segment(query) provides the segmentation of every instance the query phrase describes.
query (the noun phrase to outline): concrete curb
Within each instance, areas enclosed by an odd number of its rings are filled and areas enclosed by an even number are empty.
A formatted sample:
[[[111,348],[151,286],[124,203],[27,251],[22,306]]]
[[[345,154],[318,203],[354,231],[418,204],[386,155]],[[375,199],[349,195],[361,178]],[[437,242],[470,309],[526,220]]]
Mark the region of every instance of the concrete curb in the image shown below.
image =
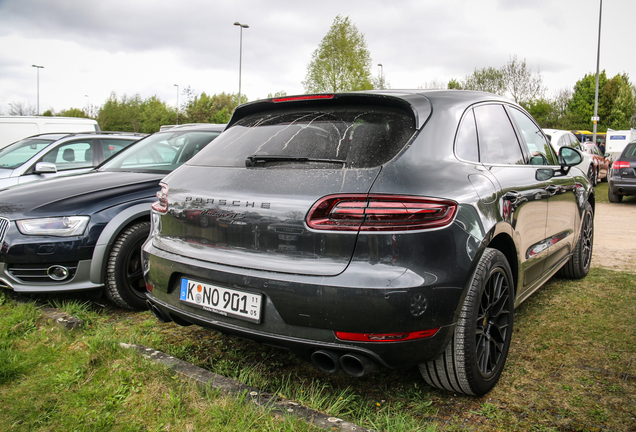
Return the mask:
[[[119,343],[122,347],[136,351],[153,362],[167,366],[179,374],[194,381],[199,385],[213,389],[232,395],[245,394],[247,399],[256,405],[283,414],[296,416],[317,427],[336,431],[369,432],[373,431],[335,417],[332,417],[301,405],[278,397],[270,393],[263,392],[255,388],[240,383],[232,379],[219,375],[143,345],[132,345],[124,343]]]
[[[21,303],[26,303],[33,302],[42,312],[44,316],[61,328],[69,331],[84,325],[83,320],[65,313],[55,308],[50,307],[36,301],[34,301],[19,294],[12,290],[3,289],[4,293],[12,299]]]

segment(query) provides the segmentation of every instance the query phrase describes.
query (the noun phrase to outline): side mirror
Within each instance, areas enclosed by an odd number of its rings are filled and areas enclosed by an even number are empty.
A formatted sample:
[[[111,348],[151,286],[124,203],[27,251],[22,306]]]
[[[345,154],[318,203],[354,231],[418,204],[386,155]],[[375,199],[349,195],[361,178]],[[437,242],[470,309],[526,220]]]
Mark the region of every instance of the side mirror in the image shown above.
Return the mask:
[[[57,173],[57,169],[55,164],[47,162],[40,162],[35,165],[34,173],[37,174],[42,174]]]
[[[558,153],[559,163],[562,168],[575,166],[583,161],[583,157],[581,153],[577,150],[573,148],[564,146],[559,149],[559,155]]]

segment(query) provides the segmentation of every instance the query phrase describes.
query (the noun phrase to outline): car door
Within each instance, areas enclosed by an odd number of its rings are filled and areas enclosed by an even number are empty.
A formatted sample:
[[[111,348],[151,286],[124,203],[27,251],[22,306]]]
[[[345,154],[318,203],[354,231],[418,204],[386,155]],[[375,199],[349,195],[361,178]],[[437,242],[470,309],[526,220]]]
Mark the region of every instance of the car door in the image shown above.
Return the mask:
[[[555,174],[543,182],[544,195],[548,197],[548,210],[545,228],[545,239],[543,244],[536,246],[540,248],[546,248],[548,255],[545,262],[544,272],[548,272],[559,263],[572,251],[578,233],[573,229],[579,225],[577,221],[578,216],[577,193],[576,184],[572,176],[575,171],[570,170],[569,174],[560,174],[557,156],[553,152],[547,139],[536,124],[523,112],[513,107],[508,107],[508,111],[513,119],[523,146],[530,154],[529,162],[537,169],[553,169]]]
[[[517,249],[520,274],[518,295],[520,294],[543,274],[545,259],[549,256],[546,248],[536,247],[545,241],[548,212],[548,195],[545,181],[537,180],[537,166],[528,165],[507,112],[502,104],[486,104],[473,107],[477,126],[480,161],[494,176],[499,183],[502,191],[502,217],[512,226],[514,239]]]
[[[87,171],[93,167],[93,156],[95,140],[91,138],[81,138],[79,139],[64,141],[50,150],[44,155],[19,178],[18,183],[26,183],[32,181],[55,177],[62,174],[67,174]],[[40,162],[47,162],[55,165],[57,172],[53,173],[36,173],[36,165]]]

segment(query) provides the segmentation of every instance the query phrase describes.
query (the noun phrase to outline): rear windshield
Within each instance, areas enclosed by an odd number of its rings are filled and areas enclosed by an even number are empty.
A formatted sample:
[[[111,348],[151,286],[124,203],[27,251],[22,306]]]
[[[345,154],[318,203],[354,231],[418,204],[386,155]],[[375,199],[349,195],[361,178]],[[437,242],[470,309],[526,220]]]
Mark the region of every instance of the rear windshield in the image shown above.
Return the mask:
[[[316,109],[307,108],[269,111],[249,115],[236,122],[188,164],[206,166],[243,167],[296,167],[300,164],[309,168],[366,168],[380,165],[391,159],[403,148],[415,131],[413,114],[394,108],[358,105],[348,105]]]
[[[24,139],[26,140],[19,141],[1,150],[0,151],[0,168],[14,169],[22,165],[53,142],[52,140],[42,139]]]

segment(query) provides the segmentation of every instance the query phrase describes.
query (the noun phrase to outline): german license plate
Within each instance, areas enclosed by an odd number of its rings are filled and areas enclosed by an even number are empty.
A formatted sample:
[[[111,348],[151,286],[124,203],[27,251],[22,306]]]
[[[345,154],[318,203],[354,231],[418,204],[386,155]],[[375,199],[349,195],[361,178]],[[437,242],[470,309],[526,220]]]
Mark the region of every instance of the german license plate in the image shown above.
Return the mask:
[[[185,278],[181,278],[180,300],[183,302],[210,312],[225,316],[229,316],[240,319],[260,324],[262,295],[260,294],[249,293],[227,288],[217,286]]]
[[[295,235],[283,234],[279,234],[278,237],[280,240],[289,241],[295,241],[297,240],[297,236]]]

